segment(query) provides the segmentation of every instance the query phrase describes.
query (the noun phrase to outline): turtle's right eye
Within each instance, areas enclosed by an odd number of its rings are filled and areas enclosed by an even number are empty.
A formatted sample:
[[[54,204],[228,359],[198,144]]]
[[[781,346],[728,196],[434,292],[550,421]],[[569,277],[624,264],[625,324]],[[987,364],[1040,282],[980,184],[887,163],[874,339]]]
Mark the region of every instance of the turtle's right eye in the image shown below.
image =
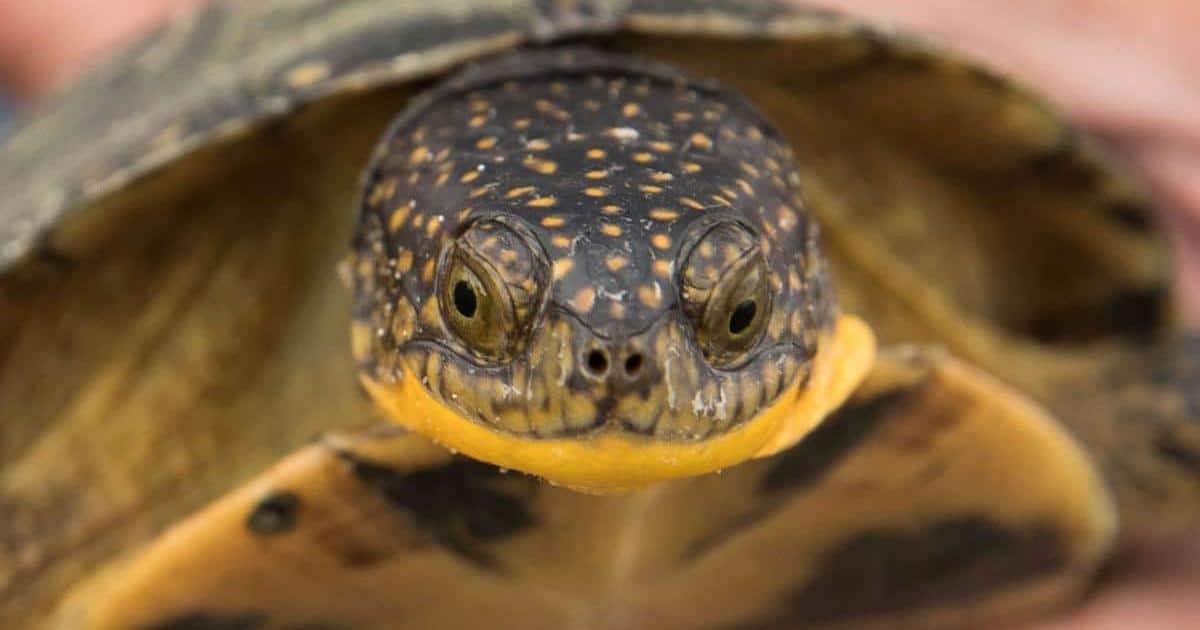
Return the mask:
[[[513,329],[513,315],[508,293],[485,262],[477,260],[467,251],[456,247],[450,256],[441,287],[440,296],[441,306],[448,328],[473,352],[483,357],[498,360],[507,358]]]

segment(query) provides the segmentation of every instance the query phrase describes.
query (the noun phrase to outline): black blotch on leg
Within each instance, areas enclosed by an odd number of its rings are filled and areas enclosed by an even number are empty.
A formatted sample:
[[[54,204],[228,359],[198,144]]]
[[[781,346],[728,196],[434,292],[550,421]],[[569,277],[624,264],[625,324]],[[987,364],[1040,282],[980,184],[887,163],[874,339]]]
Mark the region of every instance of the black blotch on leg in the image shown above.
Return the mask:
[[[487,550],[486,546],[512,536],[535,525],[535,520],[528,504],[538,481],[517,473],[503,474],[494,466],[467,459],[458,459],[440,468],[402,473],[343,452],[340,456],[350,464],[354,475],[380,495],[392,506],[406,513],[431,539],[474,565],[492,570],[499,570],[496,560]]]
[[[1036,526],[1019,529],[1008,528],[981,516],[970,515],[944,519],[918,531],[866,531],[832,550],[817,568],[812,579],[785,599],[787,623],[822,623],[944,606],[961,606],[1026,581],[1055,574],[1066,567],[1069,554],[1059,531],[1049,526]]]
[[[895,408],[902,404],[916,389],[905,389],[886,392],[864,401],[852,401],[823,421],[818,427],[795,446],[779,455],[765,477],[761,488],[765,493],[812,485],[819,481],[823,475],[859,444],[887,418]]]
[[[774,457],[759,489],[765,495],[758,509],[732,516],[724,527],[690,545],[681,555],[681,561],[691,562],[736,536],[741,532],[770,515],[792,495],[791,491],[800,491],[819,482],[823,475],[864,440],[918,389],[904,389],[881,393],[867,400],[851,402],[833,414],[801,441],[790,449]]]
[[[1152,218],[1154,212],[1144,204],[1133,201],[1121,200],[1112,202],[1106,206],[1106,213],[1115,220],[1131,230],[1141,232],[1150,232],[1154,226]]]
[[[1073,304],[1056,310],[1039,313],[1019,326],[1021,331],[1044,343],[1083,343],[1116,335],[1139,341],[1146,339],[1157,333],[1165,324],[1168,300],[1167,292],[1163,286],[1131,289],[1107,296],[1103,300]]]
[[[1189,471],[1195,475],[1200,476],[1200,451],[1192,450],[1173,435],[1165,432],[1155,440],[1155,449],[1160,456],[1176,465]]]
[[[267,536],[282,533],[290,530],[295,526],[301,506],[299,497],[295,493],[285,491],[272,493],[260,501],[254,508],[248,517],[246,523],[247,529],[257,535]]]

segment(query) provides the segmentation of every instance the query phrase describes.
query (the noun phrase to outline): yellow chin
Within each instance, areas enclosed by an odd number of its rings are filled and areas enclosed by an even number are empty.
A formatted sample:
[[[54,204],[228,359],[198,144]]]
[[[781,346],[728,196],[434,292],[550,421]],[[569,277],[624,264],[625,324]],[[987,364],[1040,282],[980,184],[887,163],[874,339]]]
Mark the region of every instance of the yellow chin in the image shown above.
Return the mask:
[[[871,368],[875,355],[874,337],[869,327],[855,316],[843,315],[829,334],[820,341],[809,381],[792,385],[775,403],[738,428],[713,438],[695,442],[663,442],[652,437],[617,431],[605,432],[578,438],[535,438],[503,433],[461,416],[431,396],[409,369],[398,383],[387,384],[362,376],[364,387],[393,421],[462,454],[506,468],[522,471],[586,493],[615,493],[635,489],[658,481],[695,476],[727,468],[753,458],[771,455],[796,443],[846,400]]]

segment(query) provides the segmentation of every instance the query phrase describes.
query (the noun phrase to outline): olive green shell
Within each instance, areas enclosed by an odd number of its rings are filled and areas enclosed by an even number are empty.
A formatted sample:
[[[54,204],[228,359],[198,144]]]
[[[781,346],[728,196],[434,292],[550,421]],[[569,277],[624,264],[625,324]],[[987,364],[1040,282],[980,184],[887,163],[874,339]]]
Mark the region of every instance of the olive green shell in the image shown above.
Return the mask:
[[[572,37],[612,33],[628,33],[636,50],[645,38],[687,38],[690,44],[669,52],[714,70],[733,60],[714,53],[718,40],[785,41],[798,55],[782,68],[765,64],[752,68],[765,81],[786,73],[783,89],[803,89],[803,83],[834,81],[884,65],[933,66],[947,96],[962,88],[994,90],[998,103],[985,103],[995,128],[972,130],[998,150],[983,162],[962,165],[992,169],[1017,161],[1042,165],[1105,190],[1102,208],[1126,221],[1145,222],[1145,211],[1090,152],[1079,150],[1077,139],[1055,114],[996,75],[920,42],[879,31],[837,14],[775,2],[739,2],[732,0],[517,0],[501,3],[466,0],[387,2],[380,0],[269,0],[260,2],[226,2],[170,24],[114,60],[107,62],[24,121],[0,152],[0,268],[1,272],[39,248],[54,249],[55,228],[106,196],[198,149],[223,141],[333,95],[428,77],[471,58],[528,43],[545,43]],[[937,150],[954,152],[960,126],[947,118],[944,138],[926,138]]]

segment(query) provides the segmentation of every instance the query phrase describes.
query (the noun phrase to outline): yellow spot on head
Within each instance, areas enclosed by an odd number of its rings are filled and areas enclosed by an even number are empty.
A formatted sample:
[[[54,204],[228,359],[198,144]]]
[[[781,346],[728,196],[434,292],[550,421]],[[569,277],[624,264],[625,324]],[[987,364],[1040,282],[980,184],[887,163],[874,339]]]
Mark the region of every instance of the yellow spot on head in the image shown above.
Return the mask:
[[[424,283],[429,284],[433,282],[435,270],[435,260],[431,258],[425,264],[422,269],[421,278]]]
[[[554,246],[561,248],[565,248],[569,247],[571,243],[571,239],[561,234],[557,234],[552,237],[551,241]]]
[[[600,231],[604,235],[612,237],[618,237],[623,233],[620,227],[616,225],[606,223],[601,226]]]
[[[486,150],[494,148],[498,143],[498,138],[494,136],[487,136],[477,141],[475,146],[479,149]]]
[[[651,178],[653,182],[663,183],[672,181],[675,177],[670,173],[661,171],[657,171],[652,174]]]
[[[460,178],[460,183],[470,183],[474,181],[480,177],[480,172],[473,169],[463,174]]]
[[[664,208],[654,208],[649,213],[649,217],[659,221],[671,221],[676,219],[680,216],[678,212]]]
[[[659,285],[656,283],[651,285],[644,285],[640,287],[637,292],[639,300],[646,306],[650,308],[658,308],[662,303],[662,291]]]
[[[652,141],[647,144],[653,151],[662,152],[668,152],[673,150],[674,146],[671,142],[663,141]]]
[[[628,260],[621,256],[613,256],[606,259],[605,262],[606,267],[611,271],[616,272],[627,266]]]
[[[611,302],[609,309],[610,315],[615,319],[621,320],[625,318],[626,312],[626,308],[624,304],[620,302]]]
[[[403,273],[407,273],[412,269],[413,261],[413,255],[410,250],[404,249],[399,255],[397,259],[397,270]]]
[[[591,179],[601,179],[605,178],[610,174],[605,170],[591,170],[593,171],[588,171],[585,175],[586,178]]]
[[[585,287],[577,292],[570,300],[571,305],[578,311],[584,313],[590,312],[594,306],[596,295],[595,289],[591,287]]]
[[[790,230],[794,228],[798,222],[798,217],[795,211],[789,206],[785,205],[781,205],[778,210],[779,227],[785,230]]]
[[[686,162],[682,164],[682,168],[685,173],[693,174],[701,171],[702,167],[698,164],[694,162]]]
[[[691,136],[690,141],[692,145],[702,150],[710,150],[713,146],[713,140],[705,134],[697,132]]]
[[[665,234],[656,234],[651,237],[651,243],[655,248],[666,250],[671,246],[671,240],[669,236]]]
[[[672,270],[672,265],[670,261],[665,259],[655,260],[652,266],[655,274],[660,277],[665,278],[670,278]]]
[[[620,214],[624,211],[620,206],[609,204],[611,205],[606,205],[601,208],[601,212],[606,215],[615,215]]]
[[[632,155],[632,159],[636,162],[641,163],[647,163],[652,161],[656,158],[651,153],[647,152],[637,152]]]
[[[645,193],[650,194],[655,194],[663,192],[664,189],[662,187],[654,185],[640,185],[639,190]]]
[[[513,127],[518,130],[522,130],[528,128],[531,124],[531,120],[528,118],[521,118],[513,121]]]
[[[545,160],[529,157],[522,162],[522,165],[540,174],[547,175],[553,174],[558,170],[558,166],[556,162],[549,160]]]
[[[394,211],[389,218],[389,231],[394,233],[400,229],[403,225],[411,211],[411,207],[407,205],[404,205]]]
[[[676,121],[683,122],[690,121],[694,119],[694,113],[683,111],[674,113],[673,117]]]
[[[533,151],[541,151],[549,149],[551,145],[550,142],[544,139],[535,139],[526,143],[526,149]]]
[[[377,205],[386,200],[390,200],[394,195],[397,183],[396,178],[389,178],[375,185],[370,195],[369,202],[372,205]]]
[[[607,196],[610,192],[608,188],[604,187],[588,187],[583,191],[586,196],[593,197],[602,197]]]
[[[590,159],[603,159],[607,156],[606,152],[602,149],[597,149],[589,149],[586,153],[586,157]]]
[[[532,207],[544,208],[556,205],[557,201],[556,197],[552,195],[548,196],[540,197],[527,202],[527,206]]]
[[[415,165],[428,159],[431,154],[429,150],[425,145],[416,147],[410,154],[409,159],[409,165]]]
[[[552,271],[553,278],[556,280],[560,280],[573,269],[574,263],[572,259],[563,258],[554,261]]]
[[[471,118],[468,123],[469,127],[473,128],[477,128],[483,125],[487,120],[487,115],[476,115]]]
[[[628,103],[622,107],[622,112],[623,116],[628,117],[635,117],[642,111],[639,105],[635,103]]]
[[[505,194],[505,197],[510,199],[532,193],[537,189],[532,186],[524,186],[511,189]]]
[[[698,201],[692,198],[688,197],[680,197],[680,203],[685,206],[697,210],[702,210],[706,207]]]
[[[565,224],[565,220],[562,216],[552,215],[543,218],[541,221],[541,225],[552,228],[555,227],[560,227]]]

